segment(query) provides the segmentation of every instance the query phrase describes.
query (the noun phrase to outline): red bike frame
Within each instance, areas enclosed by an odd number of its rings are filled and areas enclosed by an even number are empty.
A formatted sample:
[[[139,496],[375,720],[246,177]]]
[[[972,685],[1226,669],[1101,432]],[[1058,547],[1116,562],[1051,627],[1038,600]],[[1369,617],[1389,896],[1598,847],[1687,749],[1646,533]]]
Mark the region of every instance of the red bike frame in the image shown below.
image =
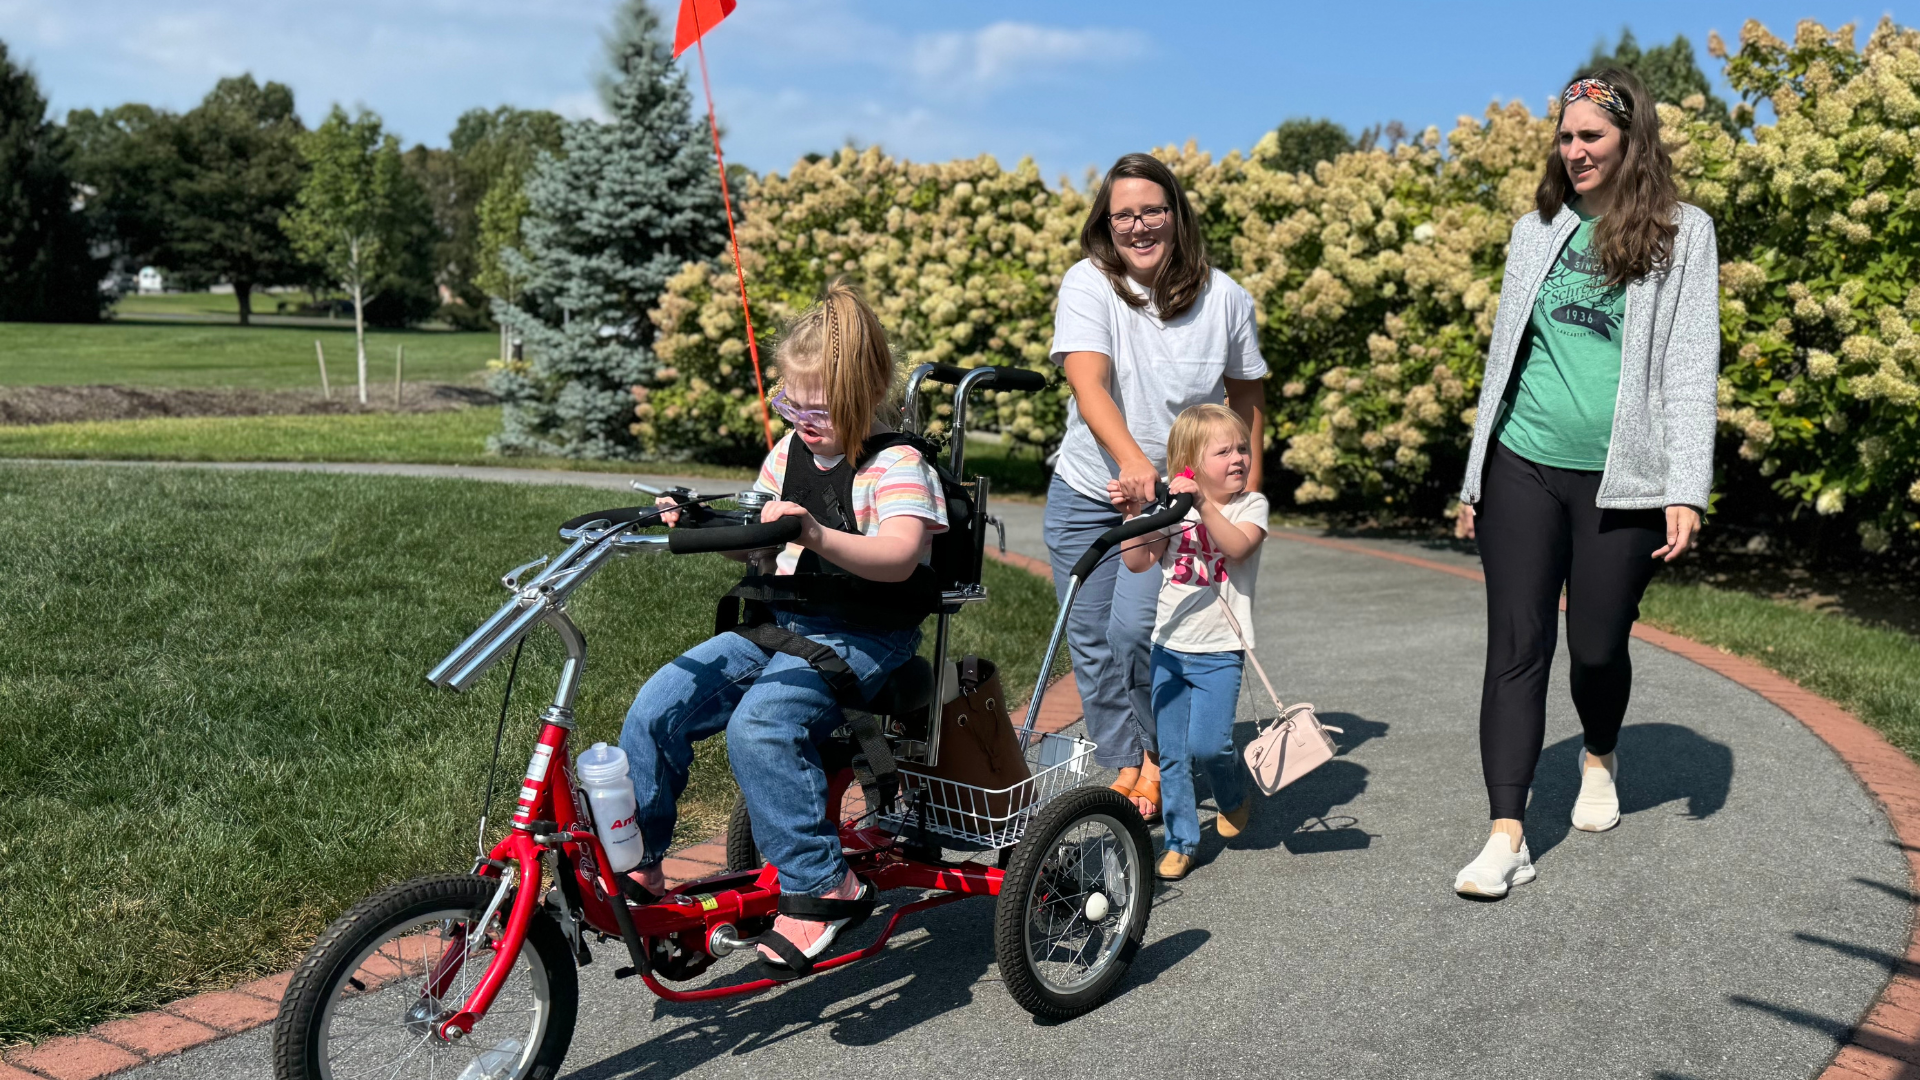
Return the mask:
[[[685,884],[662,901],[641,908],[628,908],[616,879],[608,873],[606,855],[579,803],[567,748],[569,728],[549,721],[543,727],[527,769],[511,828],[475,872],[499,880],[512,868],[518,881],[504,929],[485,972],[458,1012],[440,1023],[437,1034],[448,1040],[463,1038],[487,1012],[515,964],[540,901],[544,879],[543,857],[551,847],[562,850],[574,869],[585,928],[625,941],[644,982],[656,995],[671,1001],[692,1001],[756,993],[782,984],[767,978],[694,991],[677,991],[662,984],[644,960],[652,940],[675,935],[708,951],[715,929],[775,915],[780,894],[776,868],[728,873]],[[934,890],[940,893],[896,908],[877,939],[865,948],[815,964],[817,973],[873,956],[885,946],[903,916],[973,896],[998,896],[1004,874],[999,868],[920,861],[905,857],[888,832],[841,822],[841,840],[851,867],[880,891],[903,888]],[[852,775],[846,769],[830,778],[827,806],[838,807]],[[444,988],[470,951],[450,949],[448,970],[435,972],[433,981]]]

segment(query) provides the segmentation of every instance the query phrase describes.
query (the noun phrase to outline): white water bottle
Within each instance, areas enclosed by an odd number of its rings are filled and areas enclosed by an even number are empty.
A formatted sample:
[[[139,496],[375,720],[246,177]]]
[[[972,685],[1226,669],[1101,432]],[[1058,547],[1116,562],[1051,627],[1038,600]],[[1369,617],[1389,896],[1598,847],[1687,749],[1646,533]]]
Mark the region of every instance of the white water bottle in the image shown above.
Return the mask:
[[[577,757],[576,772],[587,795],[596,832],[606,853],[610,871],[617,873],[628,871],[642,862],[644,848],[637,821],[637,799],[628,771],[628,758],[619,747],[597,742]]]

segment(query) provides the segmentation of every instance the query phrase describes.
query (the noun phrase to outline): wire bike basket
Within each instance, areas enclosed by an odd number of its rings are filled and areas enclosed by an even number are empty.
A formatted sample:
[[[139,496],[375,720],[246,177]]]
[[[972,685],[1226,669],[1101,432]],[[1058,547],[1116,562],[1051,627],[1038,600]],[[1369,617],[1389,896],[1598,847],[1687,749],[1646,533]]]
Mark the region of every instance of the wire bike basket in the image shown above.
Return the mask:
[[[921,827],[930,834],[965,845],[994,849],[1010,847],[1019,842],[1032,818],[1052,800],[1079,785],[1086,778],[1095,744],[1084,739],[1060,734],[1042,734],[1023,751],[1030,777],[1006,788],[989,788],[948,780],[916,770],[910,762],[899,765],[900,793],[893,807],[876,815],[877,823],[898,835],[914,835]]]

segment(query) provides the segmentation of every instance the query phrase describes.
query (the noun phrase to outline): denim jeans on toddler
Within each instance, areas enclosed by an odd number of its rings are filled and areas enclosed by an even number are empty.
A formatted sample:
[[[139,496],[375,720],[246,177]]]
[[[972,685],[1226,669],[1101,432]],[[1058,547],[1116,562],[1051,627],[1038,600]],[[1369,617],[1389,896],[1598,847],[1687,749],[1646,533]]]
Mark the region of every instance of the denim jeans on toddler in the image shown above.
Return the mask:
[[[1249,796],[1247,780],[1232,738],[1242,675],[1242,652],[1183,653],[1155,644],[1151,651],[1152,695],[1158,735],[1163,815],[1167,850],[1191,856],[1201,840],[1193,775],[1204,769],[1219,812],[1228,813],[1239,809]]]
[[[728,632],[697,645],[655,672],[640,689],[625,719],[619,742],[629,761],[647,866],[661,862],[671,841],[677,816],[677,800],[687,785],[694,743],[725,731],[730,764],[746,801],[758,851],[779,870],[782,891],[818,897],[842,885],[846,870],[836,823],[826,817],[826,776],[816,743],[843,722],[842,710],[821,675],[803,660],[780,652],[770,656],[741,636]],[[830,646],[853,670],[868,698],[918,649],[920,630],[863,631],[829,619],[779,615],[779,626]]]

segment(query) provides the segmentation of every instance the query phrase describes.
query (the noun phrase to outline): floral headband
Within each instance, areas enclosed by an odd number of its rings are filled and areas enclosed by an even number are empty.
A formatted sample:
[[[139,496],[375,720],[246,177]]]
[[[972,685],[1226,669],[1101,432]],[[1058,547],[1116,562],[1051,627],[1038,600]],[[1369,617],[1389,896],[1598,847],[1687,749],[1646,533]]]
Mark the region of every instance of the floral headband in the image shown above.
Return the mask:
[[[1611,85],[1596,79],[1580,79],[1569,85],[1562,94],[1563,106],[1584,98],[1622,119],[1629,119],[1631,115],[1627,100]]]

